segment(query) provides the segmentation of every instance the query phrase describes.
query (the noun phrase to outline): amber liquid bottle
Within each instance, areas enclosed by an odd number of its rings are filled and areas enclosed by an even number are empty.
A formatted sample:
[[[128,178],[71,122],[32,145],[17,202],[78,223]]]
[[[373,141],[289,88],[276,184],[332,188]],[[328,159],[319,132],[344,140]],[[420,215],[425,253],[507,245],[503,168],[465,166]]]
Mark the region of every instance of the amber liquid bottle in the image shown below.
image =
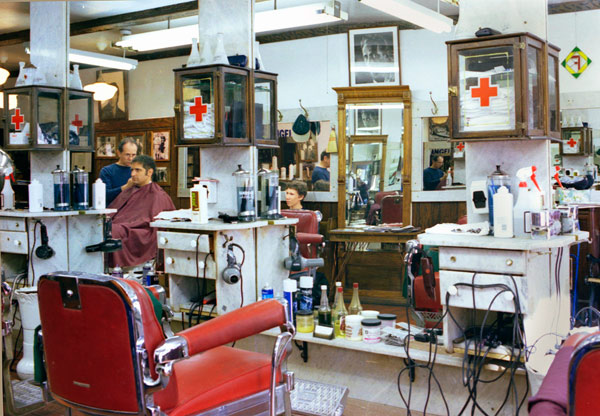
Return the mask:
[[[321,295],[320,305],[318,309],[318,323],[319,325],[332,327],[332,312],[330,307],[328,303],[327,294],[327,286],[322,284],[321,289],[322,292]]]
[[[359,291],[358,287],[359,287],[358,283],[353,283],[353,294],[349,308],[349,314],[352,315],[359,315],[362,310],[362,308],[359,297]]]
[[[343,289],[340,285],[337,289],[334,305],[335,304],[334,308],[332,312],[332,319],[334,323],[334,332],[336,338],[345,338],[345,318],[348,313],[344,303],[343,294]]]

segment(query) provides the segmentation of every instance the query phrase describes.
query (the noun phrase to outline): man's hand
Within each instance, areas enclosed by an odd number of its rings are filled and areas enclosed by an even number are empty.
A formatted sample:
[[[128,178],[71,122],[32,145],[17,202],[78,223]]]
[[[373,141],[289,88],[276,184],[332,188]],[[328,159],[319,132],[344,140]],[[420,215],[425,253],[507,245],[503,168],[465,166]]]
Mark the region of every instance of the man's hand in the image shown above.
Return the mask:
[[[129,179],[126,184],[121,187],[121,191],[124,191],[134,186],[134,184],[132,178],[129,178]]]
[[[447,176],[447,172],[446,171],[440,179],[441,182],[444,182],[446,180]]]

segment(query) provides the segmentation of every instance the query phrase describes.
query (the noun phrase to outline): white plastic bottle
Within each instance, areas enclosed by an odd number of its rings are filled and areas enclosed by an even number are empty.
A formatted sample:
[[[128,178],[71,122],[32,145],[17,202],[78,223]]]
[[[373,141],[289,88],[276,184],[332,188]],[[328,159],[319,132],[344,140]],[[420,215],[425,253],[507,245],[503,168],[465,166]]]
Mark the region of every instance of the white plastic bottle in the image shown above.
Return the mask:
[[[452,168],[449,168],[447,172],[446,184],[446,187],[448,187],[452,186],[453,183]]]
[[[493,197],[493,208],[494,230],[494,237],[503,238],[512,238],[514,234],[513,233],[513,195],[509,192],[507,187],[501,186]]]
[[[194,185],[190,192],[190,201],[192,218],[192,222],[203,224],[208,223],[208,190],[205,186],[201,186],[199,183]]]
[[[4,210],[14,209],[15,205],[14,200],[14,192],[12,188],[11,183],[10,176],[6,175],[4,179],[4,184],[3,188],[1,192],[1,209]]]
[[[534,209],[534,200],[535,196],[533,191],[529,188],[527,186],[525,182],[520,182],[518,190],[517,201],[513,209],[514,217],[514,233],[516,237],[522,237],[529,236],[531,232],[531,213]]]
[[[106,208],[106,186],[99,177],[92,185],[93,203],[93,208],[97,210],[104,209]]]
[[[33,179],[28,187],[29,207],[29,212],[43,212],[43,187],[37,179]]]

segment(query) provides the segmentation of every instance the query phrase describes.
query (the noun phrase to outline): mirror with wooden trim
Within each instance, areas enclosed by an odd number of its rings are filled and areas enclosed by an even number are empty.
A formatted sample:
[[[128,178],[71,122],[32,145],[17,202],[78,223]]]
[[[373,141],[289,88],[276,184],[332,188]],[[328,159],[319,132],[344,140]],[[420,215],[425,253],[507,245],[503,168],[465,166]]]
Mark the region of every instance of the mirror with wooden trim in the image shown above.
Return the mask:
[[[383,87],[364,87],[334,88],[338,95],[338,125],[346,128],[339,128],[338,143],[338,227],[375,225],[386,222],[411,224],[410,174],[411,170],[411,96],[409,86],[385,86]],[[390,204],[388,215],[384,216],[381,207],[383,196],[393,195],[393,204]]]

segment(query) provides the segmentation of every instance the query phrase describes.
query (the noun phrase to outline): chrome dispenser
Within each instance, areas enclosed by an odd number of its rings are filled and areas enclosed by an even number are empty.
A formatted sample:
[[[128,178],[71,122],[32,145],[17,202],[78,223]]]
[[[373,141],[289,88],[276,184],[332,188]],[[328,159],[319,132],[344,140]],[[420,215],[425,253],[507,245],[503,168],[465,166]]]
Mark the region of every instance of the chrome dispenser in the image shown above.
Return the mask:
[[[83,169],[79,168],[75,165],[75,169],[71,172],[73,180],[72,183],[72,201],[74,210],[85,210],[90,208],[89,199],[89,177],[88,173]]]
[[[245,222],[253,221],[256,219],[255,196],[254,178],[250,172],[243,169],[241,165],[238,165],[238,169],[232,173],[235,177],[236,183],[237,205],[238,211],[238,220]]]
[[[280,198],[279,189],[279,177],[278,172],[265,169],[258,170],[258,210],[260,218],[265,219],[276,219],[282,217],[279,213],[279,202]]]
[[[52,170],[54,185],[54,210],[59,211],[67,211],[71,209],[70,204],[70,181],[69,172],[65,170],[60,169],[58,164],[57,167],[53,172]]]

